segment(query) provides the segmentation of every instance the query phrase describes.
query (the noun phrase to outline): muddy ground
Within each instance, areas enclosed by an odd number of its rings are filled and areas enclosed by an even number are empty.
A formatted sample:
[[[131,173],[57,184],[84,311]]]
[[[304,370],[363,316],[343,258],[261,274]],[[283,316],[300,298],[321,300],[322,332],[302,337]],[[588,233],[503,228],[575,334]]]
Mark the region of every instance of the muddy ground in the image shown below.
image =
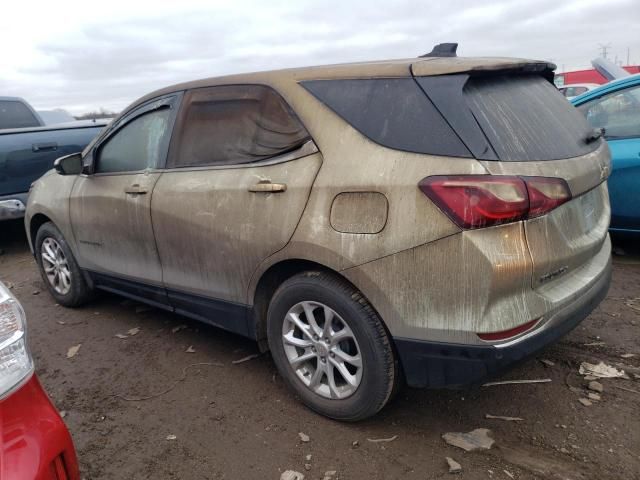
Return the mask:
[[[278,479],[285,469],[302,471],[307,479],[320,479],[331,469],[339,479],[433,479],[450,477],[444,457],[454,457],[465,469],[457,478],[508,478],[640,479],[640,381],[632,372],[640,374],[640,250],[614,257],[613,283],[608,297],[594,313],[566,338],[505,375],[504,379],[552,379],[552,383],[485,387],[462,392],[405,390],[375,418],[356,424],[343,424],[320,417],[302,406],[285,388],[268,354],[237,365],[232,362],[257,352],[255,344],[244,338],[104,293],[85,308],[70,310],[56,305],[46,291],[29,252],[20,222],[0,225],[0,277],[21,301],[28,315],[30,344],[39,376],[57,407],[66,413],[65,420],[74,438],[84,479]],[[630,379],[603,379],[602,400],[585,407],[577,400],[587,395],[586,382],[577,372],[581,361],[626,364]],[[490,451],[466,453],[445,443],[440,436],[445,432],[467,431],[477,428],[491,428],[496,444]],[[521,417],[524,421],[512,422],[485,418],[486,414]],[[138,327],[140,332],[123,340],[115,336]],[[80,350],[71,360],[66,357],[69,347],[81,344]],[[394,441],[374,443],[367,440],[396,437]],[[301,442],[299,431],[311,437],[308,443]],[[547,367],[539,359],[555,362]],[[635,357],[620,357],[631,352]]]

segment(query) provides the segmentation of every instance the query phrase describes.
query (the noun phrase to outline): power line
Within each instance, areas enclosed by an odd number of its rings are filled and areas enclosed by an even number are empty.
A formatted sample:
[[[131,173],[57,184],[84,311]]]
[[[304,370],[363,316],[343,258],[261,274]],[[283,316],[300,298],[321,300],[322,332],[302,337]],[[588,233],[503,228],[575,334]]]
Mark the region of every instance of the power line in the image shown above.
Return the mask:
[[[611,43],[606,43],[608,44],[598,44],[599,46],[599,48],[602,58],[607,59],[607,52],[611,47]]]

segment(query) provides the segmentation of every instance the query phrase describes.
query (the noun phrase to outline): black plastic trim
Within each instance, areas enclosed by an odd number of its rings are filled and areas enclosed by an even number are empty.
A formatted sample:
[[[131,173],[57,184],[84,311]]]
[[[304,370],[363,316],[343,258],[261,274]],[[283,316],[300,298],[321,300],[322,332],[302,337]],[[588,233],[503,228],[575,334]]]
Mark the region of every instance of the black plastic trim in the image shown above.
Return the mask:
[[[211,298],[140,282],[92,271],[87,271],[92,283],[99,289],[113,293],[185,316],[244,336],[252,339],[256,338],[255,329],[250,323],[252,316],[252,306],[240,304],[219,299]]]
[[[165,308],[169,307],[169,301],[164,287],[139,282],[92,271],[88,271],[91,280],[96,288],[111,292],[161,308]]]
[[[168,290],[168,294],[170,303],[174,308],[175,313],[181,314],[199,321],[251,338],[249,330],[248,321],[252,307],[245,305],[196,295],[172,290]]]
[[[457,57],[457,51],[458,43],[441,43],[434,46],[430,53],[418,56],[419,58],[432,57]]]
[[[414,77],[416,81],[424,93],[431,101],[451,127],[458,134],[465,145],[470,151],[474,157],[480,160],[498,160],[496,153],[480,127],[462,92],[469,78],[469,74],[459,74],[457,75],[446,75],[422,77]]]

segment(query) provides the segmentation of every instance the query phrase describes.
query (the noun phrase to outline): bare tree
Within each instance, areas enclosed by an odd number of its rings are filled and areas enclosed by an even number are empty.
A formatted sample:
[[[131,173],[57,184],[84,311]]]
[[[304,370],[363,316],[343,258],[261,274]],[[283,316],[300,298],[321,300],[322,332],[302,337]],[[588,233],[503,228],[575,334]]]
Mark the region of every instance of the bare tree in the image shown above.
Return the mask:
[[[79,115],[74,116],[77,120],[89,120],[96,119],[113,118],[117,116],[117,113],[105,109],[101,107],[98,111],[92,111]]]

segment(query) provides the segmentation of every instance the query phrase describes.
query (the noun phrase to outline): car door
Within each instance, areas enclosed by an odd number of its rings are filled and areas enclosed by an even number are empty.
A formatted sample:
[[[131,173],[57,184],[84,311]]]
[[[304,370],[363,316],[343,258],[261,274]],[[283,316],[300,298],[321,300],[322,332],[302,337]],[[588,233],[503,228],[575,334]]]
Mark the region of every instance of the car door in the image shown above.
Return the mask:
[[[172,304],[177,311],[242,334],[248,334],[245,315],[247,289],[252,274],[264,259],[284,247],[292,236],[307,201],[313,182],[322,162],[321,155],[301,123],[282,97],[269,87],[257,85],[235,85],[196,89],[186,92],[178,117],[165,170],[158,181],[152,199],[152,218],[163,274],[163,280]]]
[[[640,84],[610,93],[578,106],[592,126],[599,128],[604,128],[604,134],[611,150],[612,162],[612,171],[608,181],[612,213],[611,222],[611,231],[640,231]]]
[[[162,284],[162,272],[153,233],[150,208],[153,189],[160,175],[159,167],[164,164],[179,97],[174,95],[149,102],[122,118],[92,149],[91,159],[86,169],[91,173],[80,175],[74,185],[70,200],[70,219],[77,246],[77,255],[80,266],[89,271],[97,286],[123,294],[156,302],[160,305],[167,305],[167,299]]]

